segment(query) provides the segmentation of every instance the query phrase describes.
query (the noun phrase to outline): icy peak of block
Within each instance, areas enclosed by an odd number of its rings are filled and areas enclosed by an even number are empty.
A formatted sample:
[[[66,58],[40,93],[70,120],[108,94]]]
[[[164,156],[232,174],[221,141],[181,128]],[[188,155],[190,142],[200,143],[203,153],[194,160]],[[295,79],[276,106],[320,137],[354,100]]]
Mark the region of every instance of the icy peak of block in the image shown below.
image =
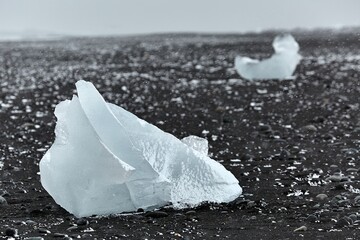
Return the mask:
[[[202,138],[197,136],[192,135],[181,139],[182,142],[191,148],[197,151],[202,154],[207,155],[208,155],[208,143],[207,139]]]
[[[269,58],[261,61],[253,59],[246,57],[237,56],[235,59],[235,68],[239,74],[243,77],[247,79],[253,80],[262,79],[288,79],[293,78],[292,74],[293,74],[297,66],[301,59],[301,57],[298,53],[300,47],[291,34],[283,34],[275,37],[273,42],[273,46],[275,53]]]
[[[214,202],[228,202],[233,200],[241,194],[242,190],[236,178],[220,164],[207,156],[208,149],[206,140],[198,137],[192,136],[186,138],[181,141],[172,135],[161,130],[120,107],[106,102],[90,82],[80,81],[76,84],[78,95],[57,105],[55,112],[57,122],[55,130],[56,138],[53,144],[43,157],[40,163],[41,183],[58,204],[78,217],[135,211],[140,208],[150,210],[171,203],[176,207],[185,207],[197,205],[205,201]]]
[[[299,45],[291,34],[280,34],[275,37],[272,44],[275,51],[275,53],[297,53],[299,50]]]

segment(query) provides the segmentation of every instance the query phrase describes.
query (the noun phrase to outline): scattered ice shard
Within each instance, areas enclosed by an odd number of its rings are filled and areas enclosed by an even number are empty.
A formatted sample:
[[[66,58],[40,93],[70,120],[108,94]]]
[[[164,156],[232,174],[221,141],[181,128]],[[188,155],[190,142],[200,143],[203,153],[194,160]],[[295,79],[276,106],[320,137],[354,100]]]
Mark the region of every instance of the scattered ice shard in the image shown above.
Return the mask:
[[[288,79],[293,77],[292,75],[301,59],[301,55],[298,54],[299,46],[291,34],[283,34],[275,37],[272,45],[275,51],[275,53],[269,58],[261,61],[253,59],[246,57],[237,56],[235,60],[235,67],[238,73],[243,77],[250,80],[265,79]]]
[[[228,202],[233,200],[241,194],[242,190],[236,178],[220,164],[207,156],[208,147],[205,139],[193,136],[187,137],[181,141],[172,135],[161,130],[120,107],[106,102],[91,83],[83,81],[76,82],[78,95],[57,105],[55,112],[57,119],[57,124],[55,129],[56,137],[55,141],[40,162],[41,183],[58,204],[78,217],[135,211],[140,208],[150,210],[171,203],[178,208],[198,205],[203,201],[216,202]]]

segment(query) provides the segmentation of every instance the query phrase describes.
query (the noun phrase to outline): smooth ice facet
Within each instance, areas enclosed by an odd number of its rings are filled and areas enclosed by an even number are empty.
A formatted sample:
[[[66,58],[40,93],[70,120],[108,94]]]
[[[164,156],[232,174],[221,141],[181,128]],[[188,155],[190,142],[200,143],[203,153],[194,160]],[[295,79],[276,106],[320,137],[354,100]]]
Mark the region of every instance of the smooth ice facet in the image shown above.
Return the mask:
[[[261,61],[254,59],[238,56],[235,60],[235,68],[239,74],[243,77],[247,79],[253,80],[260,79],[288,79],[293,77],[292,75],[301,59],[301,57],[298,53],[300,47],[291,34],[284,34],[282,35],[276,36],[273,42],[273,46],[275,53],[269,58]]]
[[[194,206],[204,201],[215,202],[228,202],[233,200],[241,194],[242,190],[236,178],[219,163],[211,159],[207,155],[208,147],[205,139],[193,136],[180,140],[139,118],[122,108],[112,104],[106,103],[92,84],[84,81],[79,81],[76,85],[79,97],[74,96],[71,101],[67,100],[57,105],[55,112],[57,119],[55,142],[44,156],[40,163],[41,183],[58,204],[78,217],[135,211],[140,208],[146,209],[152,209],[171,203],[176,207]]]

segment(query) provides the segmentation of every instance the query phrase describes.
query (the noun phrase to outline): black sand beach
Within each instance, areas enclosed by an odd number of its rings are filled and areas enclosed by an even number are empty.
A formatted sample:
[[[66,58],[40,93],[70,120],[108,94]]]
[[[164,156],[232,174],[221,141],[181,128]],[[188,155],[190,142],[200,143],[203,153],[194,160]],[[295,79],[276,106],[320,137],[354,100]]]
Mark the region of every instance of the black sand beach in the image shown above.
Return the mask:
[[[358,239],[360,216],[360,109],[360,40],[359,29],[353,31],[295,32],[303,59],[297,69],[294,80],[247,81],[241,78],[232,67],[236,55],[245,55],[256,58],[267,58],[273,53],[271,42],[276,33],[237,35],[208,35],[186,34],[83,39],[68,39],[38,42],[0,42],[0,167],[0,194],[7,202],[0,202],[0,238],[6,239],[17,230],[18,239],[33,237],[68,239],[72,238],[91,239]],[[40,184],[39,161],[54,140],[55,117],[53,113],[55,105],[75,94],[75,82],[81,79],[91,81],[105,98],[179,138],[195,135],[209,139],[211,158],[219,161],[236,176],[243,188],[243,196],[231,203],[225,204],[206,203],[194,209],[177,210],[167,207],[156,212],[77,219],[57,205]]]

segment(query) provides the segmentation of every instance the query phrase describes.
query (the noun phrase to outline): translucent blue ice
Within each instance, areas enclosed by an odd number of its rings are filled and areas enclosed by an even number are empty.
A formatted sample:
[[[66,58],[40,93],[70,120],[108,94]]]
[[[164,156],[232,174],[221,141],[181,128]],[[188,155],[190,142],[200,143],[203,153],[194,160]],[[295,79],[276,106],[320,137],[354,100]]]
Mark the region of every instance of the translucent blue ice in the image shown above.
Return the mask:
[[[76,84],[78,96],[73,96],[72,100],[67,100],[58,104],[55,110],[57,120],[55,141],[40,162],[41,183],[58,204],[74,215],[78,217],[136,211],[140,208],[148,210],[163,206],[169,203],[178,208],[195,206],[205,201],[214,202],[229,202],[238,197],[242,191],[237,179],[219,163],[213,160],[207,156],[207,140],[192,136],[181,141],[172,135],[161,130],[120,107],[106,102],[90,82],[80,81]]]

